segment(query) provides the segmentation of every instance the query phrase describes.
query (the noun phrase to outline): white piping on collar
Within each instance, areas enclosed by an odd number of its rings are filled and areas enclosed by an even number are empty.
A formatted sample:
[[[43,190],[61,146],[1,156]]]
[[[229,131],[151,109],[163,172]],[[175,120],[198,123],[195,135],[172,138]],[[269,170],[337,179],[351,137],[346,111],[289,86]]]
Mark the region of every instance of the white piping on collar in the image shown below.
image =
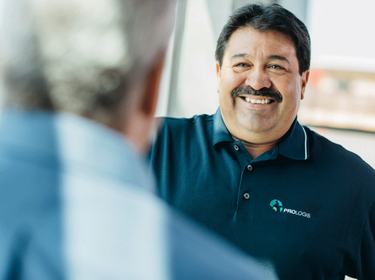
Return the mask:
[[[304,142],[305,152],[305,161],[308,157],[307,152],[307,135],[305,130],[303,126],[301,126],[303,130],[305,138],[305,144]]]

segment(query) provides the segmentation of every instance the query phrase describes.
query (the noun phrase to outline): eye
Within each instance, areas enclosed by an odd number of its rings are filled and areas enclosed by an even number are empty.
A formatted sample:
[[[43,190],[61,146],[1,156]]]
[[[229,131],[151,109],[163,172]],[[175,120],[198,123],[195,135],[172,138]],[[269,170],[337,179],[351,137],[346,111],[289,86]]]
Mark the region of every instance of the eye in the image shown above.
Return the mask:
[[[249,67],[249,65],[245,63],[237,63],[239,64],[235,64],[234,67]]]
[[[269,67],[270,69],[285,70],[285,68],[279,65],[270,65]]]

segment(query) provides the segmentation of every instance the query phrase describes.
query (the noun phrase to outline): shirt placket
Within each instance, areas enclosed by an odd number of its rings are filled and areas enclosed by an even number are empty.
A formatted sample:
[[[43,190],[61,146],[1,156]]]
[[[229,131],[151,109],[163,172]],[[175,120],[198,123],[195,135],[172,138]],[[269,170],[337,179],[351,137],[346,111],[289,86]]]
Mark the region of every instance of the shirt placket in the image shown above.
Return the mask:
[[[239,164],[239,170],[240,168],[239,177],[237,191],[237,205],[236,209],[235,214],[246,215],[251,216],[253,212],[252,193],[252,189],[251,178],[254,167],[252,163],[252,159],[247,151],[240,141],[232,142],[232,149],[236,157]]]

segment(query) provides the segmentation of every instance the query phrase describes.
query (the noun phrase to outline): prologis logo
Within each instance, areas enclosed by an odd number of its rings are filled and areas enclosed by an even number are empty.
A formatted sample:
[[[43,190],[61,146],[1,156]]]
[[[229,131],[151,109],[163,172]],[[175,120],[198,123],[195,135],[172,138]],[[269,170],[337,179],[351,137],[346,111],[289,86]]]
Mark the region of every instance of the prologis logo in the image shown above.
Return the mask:
[[[275,212],[282,212],[283,208],[283,204],[281,203],[282,202],[276,199],[275,199],[271,201],[270,204],[270,205]]]
[[[296,210],[292,209],[284,208],[282,202],[276,199],[275,199],[270,202],[270,205],[275,212],[277,212],[291,214],[307,218],[311,218],[311,214],[306,212]]]

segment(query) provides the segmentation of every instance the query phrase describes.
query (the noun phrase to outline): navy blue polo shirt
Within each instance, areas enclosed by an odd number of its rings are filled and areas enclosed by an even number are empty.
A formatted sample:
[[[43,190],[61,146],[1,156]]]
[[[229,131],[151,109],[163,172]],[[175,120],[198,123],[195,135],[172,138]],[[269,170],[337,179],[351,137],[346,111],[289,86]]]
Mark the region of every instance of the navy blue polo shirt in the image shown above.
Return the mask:
[[[274,265],[280,279],[342,279],[346,275],[360,279],[375,279],[375,171],[358,156],[333,143],[308,128],[301,126],[296,119],[291,127],[275,148],[253,160],[240,141],[234,141],[225,126],[219,109],[214,115],[199,115],[188,119],[166,118],[163,126],[150,152],[150,159],[156,174],[160,196],[176,208],[220,234],[245,251],[263,261]]]

